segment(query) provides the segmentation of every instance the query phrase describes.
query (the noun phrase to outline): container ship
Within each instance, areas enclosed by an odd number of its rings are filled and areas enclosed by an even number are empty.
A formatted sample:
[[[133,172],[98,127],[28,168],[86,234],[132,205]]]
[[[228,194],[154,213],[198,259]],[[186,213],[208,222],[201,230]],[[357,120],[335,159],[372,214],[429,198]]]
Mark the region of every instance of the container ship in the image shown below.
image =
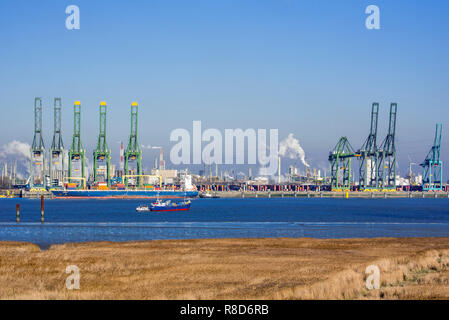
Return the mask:
[[[67,183],[63,189],[54,189],[50,190],[54,198],[83,199],[139,199],[162,198],[168,199],[185,198],[193,198],[198,196],[198,190],[191,182],[191,176],[186,176],[179,189],[166,189],[154,187],[150,188],[126,188],[124,184],[116,184],[111,188],[108,187],[106,183],[99,183],[94,186],[94,188],[88,189],[84,188],[78,189],[76,183]]]

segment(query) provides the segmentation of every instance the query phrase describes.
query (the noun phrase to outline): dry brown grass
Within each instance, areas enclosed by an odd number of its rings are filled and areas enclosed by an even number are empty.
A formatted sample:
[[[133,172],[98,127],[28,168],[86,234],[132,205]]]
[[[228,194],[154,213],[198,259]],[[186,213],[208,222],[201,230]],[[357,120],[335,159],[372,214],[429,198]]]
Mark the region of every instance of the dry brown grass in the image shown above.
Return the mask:
[[[116,243],[105,242],[57,245],[43,252],[36,245],[6,242],[0,243],[0,298],[5,299],[380,299],[449,299],[449,238],[410,238],[406,239],[357,239],[335,240],[300,239],[227,239],[175,240]],[[381,271],[381,289],[369,291],[365,289],[365,267],[373,264],[378,265]],[[65,285],[66,275],[65,270],[68,265],[77,265],[81,272],[81,290],[66,290]]]

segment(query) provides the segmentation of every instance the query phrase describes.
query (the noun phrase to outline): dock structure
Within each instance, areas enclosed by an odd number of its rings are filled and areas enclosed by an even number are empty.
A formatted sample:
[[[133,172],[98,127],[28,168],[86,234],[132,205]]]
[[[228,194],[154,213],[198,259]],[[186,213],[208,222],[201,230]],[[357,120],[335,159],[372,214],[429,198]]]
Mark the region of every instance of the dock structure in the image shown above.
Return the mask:
[[[442,184],[442,180],[443,164],[440,158],[441,143],[442,129],[442,124],[438,123],[437,122],[436,127],[434,141],[433,145],[430,150],[425,159],[420,165],[423,169],[423,191],[441,191],[443,188]]]
[[[398,103],[391,103],[390,107],[388,133],[382,143],[378,144],[378,129],[379,103],[375,102],[371,105],[370,131],[360,150],[354,151],[347,137],[341,137],[329,155],[328,159],[331,169],[330,179],[326,177],[319,182],[314,171],[314,181],[307,171],[304,179],[294,180],[294,190],[347,192],[354,191],[362,191],[374,193],[391,191],[400,192],[402,185],[397,187],[397,157],[395,141]],[[42,98],[36,97],[34,103],[34,137],[30,152],[30,177],[24,185],[27,196],[33,196],[27,192],[43,194],[63,188],[70,189],[86,189],[87,184],[86,159],[85,152],[81,140],[81,101],[74,102],[74,128],[71,147],[68,153],[68,170],[66,175],[65,166],[65,151],[62,137],[61,122],[62,105],[61,98],[54,98],[54,129],[48,165],[42,132]],[[116,172],[111,162],[111,152],[107,143],[107,103],[102,101],[99,107],[99,131],[96,149],[93,151],[94,165],[90,182],[94,183],[91,187],[95,188],[101,184],[102,190],[141,189],[149,190],[155,188],[154,182],[148,182],[159,179],[159,188],[162,188],[162,176],[158,174],[144,174],[142,166],[142,151],[138,141],[138,103],[132,101],[130,111],[130,133],[127,147],[121,156],[123,160],[123,168]],[[435,132],[434,143],[424,161],[419,165],[423,168],[422,187],[420,183],[406,186],[407,191],[431,191],[446,191],[446,187],[443,183],[443,164],[440,157],[441,149],[442,125],[437,123]],[[216,166],[216,177],[212,178],[212,173],[208,179],[208,183],[230,183],[226,180],[220,179]],[[358,170],[358,181],[354,183],[353,158],[360,160]],[[243,180],[233,178],[233,184],[252,185],[257,180],[251,181],[245,177]],[[160,162],[159,169],[165,170],[162,147],[152,147],[160,149]],[[176,188],[176,174],[169,183],[168,188]],[[196,182],[206,181],[201,173]],[[278,178],[278,187],[282,184]],[[256,192],[257,197],[262,195]]]
[[[379,102],[372,103],[371,113],[370,130],[367,138],[360,149],[354,152],[346,137],[341,138],[334,149],[330,152],[329,159],[331,166],[331,189],[335,191],[347,190],[351,189],[352,178],[351,173],[351,159],[355,158],[360,160],[359,171],[359,179],[358,190],[370,192],[383,191],[396,191],[396,174],[397,166],[395,140],[396,131],[397,103],[391,103],[390,108],[389,127],[387,135],[379,147],[377,142],[378,128]]]
[[[94,183],[100,181],[99,163],[105,163],[105,168],[103,175],[104,179],[108,187],[110,187],[111,177],[111,151],[108,146],[107,142],[106,133],[106,125],[107,107],[106,102],[102,101],[99,107],[99,132],[97,146],[93,153],[94,163],[93,170],[94,176],[93,174]]]
[[[377,130],[379,106],[379,103],[374,103],[372,104],[370,132],[366,140],[362,146],[357,152],[357,156],[360,160],[359,175],[359,185],[361,189],[377,189],[379,186],[379,181],[377,172],[376,167],[379,160],[379,155],[377,147]]]
[[[42,99],[36,96],[34,104],[34,136],[33,141],[30,152],[30,180],[29,184],[31,189],[46,189],[46,155],[44,143],[42,133]]]
[[[73,183],[73,180],[81,181],[81,186],[79,185],[77,187],[85,187],[86,183],[86,179],[85,164],[86,161],[85,156],[85,151],[82,145],[81,136],[81,105],[80,101],[75,101],[74,106],[74,130],[71,147],[69,151],[68,176],[67,178],[69,183]],[[74,163],[78,164],[78,168],[74,168]],[[76,176],[73,173],[78,172]]]
[[[143,182],[142,177],[142,152],[138,142],[137,130],[138,126],[138,102],[132,102],[131,107],[131,112],[130,135],[128,144],[127,148],[125,152],[124,161],[124,178],[125,186],[128,187],[129,185],[129,178],[134,177],[136,182],[135,185],[141,187]],[[130,161],[135,162],[136,166],[136,170],[129,170]]]
[[[348,137],[341,137],[334,149],[330,152],[329,159],[331,163],[331,186],[332,190],[345,190],[350,189],[351,185],[351,164],[352,158],[356,155],[347,138]]]
[[[396,189],[396,173],[397,163],[396,159],[395,138],[396,125],[397,105],[396,103],[391,103],[390,108],[389,126],[388,133],[379,150],[378,151],[378,162],[377,171],[379,187],[383,189]]]
[[[62,136],[61,123],[62,103],[61,98],[54,98],[54,128],[52,144],[50,149],[49,160],[50,187],[56,187],[60,185],[60,182],[63,182],[64,176],[65,165],[64,146]],[[63,174],[60,175],[56,174],[59,172]]]

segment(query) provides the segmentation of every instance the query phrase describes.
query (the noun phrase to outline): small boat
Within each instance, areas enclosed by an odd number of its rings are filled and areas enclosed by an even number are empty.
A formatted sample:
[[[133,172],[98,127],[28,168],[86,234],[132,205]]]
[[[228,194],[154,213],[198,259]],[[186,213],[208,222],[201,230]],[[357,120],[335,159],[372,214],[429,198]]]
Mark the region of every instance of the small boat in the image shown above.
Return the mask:
[[[168,200],[164,202],[159,199],[155,201],[157,202],[151,203],[151,207],[150,210],[153,211],[182,211],[189,210],[190,208],[191,201],[189,200],[177,203],[176,202],[172,202]]]
[[[146,205],[141,205],[137,207],[136,210],[138,212],[145,212],[150,211],[150,208]]]
[[[212,193],[207,192],[205,193],[200,193],[199,196],[201,198],[219,198],[219,196],[215,194],[215,195],[210,194]]]
[[[208,192],[204,192],[206,193],[200,193],[199,196],[201,198],[212,198],[212,194]]]

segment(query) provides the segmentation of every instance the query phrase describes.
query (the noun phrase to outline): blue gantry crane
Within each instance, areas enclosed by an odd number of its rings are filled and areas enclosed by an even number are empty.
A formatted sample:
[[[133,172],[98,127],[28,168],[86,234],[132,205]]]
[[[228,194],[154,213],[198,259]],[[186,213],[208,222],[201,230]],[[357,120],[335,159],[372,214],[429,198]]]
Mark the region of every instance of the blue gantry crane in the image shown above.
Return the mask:
[[[396,172],[397,164],[396,160],[395,137],[396,126],[397,104],[395,103],[391,103],[390,108],[389,126],[388,133],[379,150],[378,151],[378,161],[377,174],[380,187],[384,190],[395,190],[396,186]]]
[[[378,121],[379,103],[373,103],[372,105],[371,118],[370,133],[368,137],[363,145],[357,153],[356,156],[361,160],[359,170],[359,185],[361,190],[372,189],[377,189],[379,186],[379,181],[377,172],[376,167],[378,163],[379,157],[379,153],[377,147],[377,127]]]
[[[341,137],[334,149],[330,152],[329,156],[329,160],[331,164],[331,187],[333,191],[350,190],[351,186],[351,161],[354,156],[355,158],[355,153],[347,138],[348,137]]]
[[[436,123],[436,129],[435,134],[434,143],[431,149],[427,155],[423,163],[419,165],[423,167],[423,191],[437,191],[442,190],[442,180],[443,166],[442,162],[440,158],[441,142],[442,130],[442,124]]]

